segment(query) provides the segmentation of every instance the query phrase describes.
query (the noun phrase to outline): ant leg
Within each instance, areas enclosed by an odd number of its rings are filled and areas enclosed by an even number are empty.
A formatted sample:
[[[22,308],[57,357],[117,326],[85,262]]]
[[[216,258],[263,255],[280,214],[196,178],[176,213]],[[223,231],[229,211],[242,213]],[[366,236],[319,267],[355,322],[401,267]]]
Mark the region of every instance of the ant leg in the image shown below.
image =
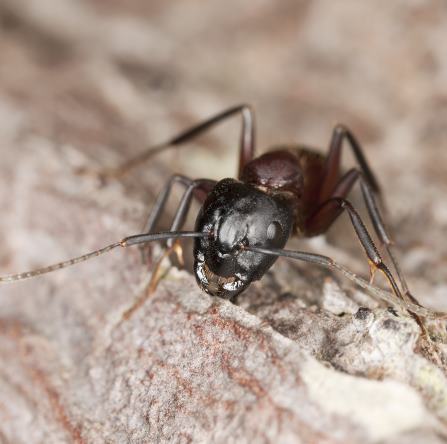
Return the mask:
[[[179,183],[186,187],[193,181],[186,176],[175,174],[177,175],[172,175],[161,191],[158,195],[156,200],[149,214],[146,222],[142,231],[144,233],[150,233],[156,226],[166,205],[166,203],[171,193],[174,183]]]
[[[329,257],[318,254],[301,251],[297,251],[281,249],[270,249],[266,248],[245,246],[245,250],[263,254],[294,259],[318,265],[331,270],[335,270],[340,272],[348,279],[352,281],[362,288],[366,290],[375,297],[407,311],[429,319],[445,320],[447,316],[446,313],[433,311],[424,307],[410,303],[406,303],[400,299],[397,299],[387,292],[377,287],[373,286],[363,279],[348,269]]]
[[[103,180],[111,178],[119,178],[135,167],[139,166],[154,155],[173,147],[177,147],[197,137],[218,124],[235,115],[240,114],[242,118],[242,126],[239,150],[239,167],[238,176],[240,176],[242,170],[246,163],[253,159],[255,150],[255,121],[253,109],[248,105],[243,104],[230,108],[211,117],[202,122],[191,127],[165,142],[148,148],[143,151],[139,154],[123,163],[117,167],[100,171],[93,171],[87,168],[81,168],[78,173],[98,176]]]
[[[344,175],[335,188],[333,196],[320,206],[320,207],[307,222],[307,230],[311,233],[318,234],[327,230],[345,208],[348,212],[357,235],[368,257],[371,276],[370,283],[372,283],[375,271],[378,269],[384,274],[397,297],[401,299],[406,303],[422,307],[422,305],[410,294],[404,278],[396,260],[392,253],[391,248],[392,242],[387,232],[386,228],[375,200],[374,194],[369,185],[362,175],[357,169],[352,169]],[[363,222],[358,214],[351,204],[344,199],[358,179],[359,180],[367,209],[375,231],[380,241],[384,245],[396,271],[402,288],[402,293],[397,286],[396,282],[389,269],[385,265],[372,240]],[[413,311],[409,311],[418,324],[423,334],[427,334],[425,326],[421,318]]]
[[[319,202],[322,203],[331,197],[339,179],[341,160],[341,154],[344,139],[347,139],[362,173],[366,181],[374,193],[381,195],[380,187],[377,180],[370,167],[365,157],[361,146],[351,131],[343,125],[338,124],[334,129],[332,135],[328,153],[324,167],[323,182],[320,191]]]
[[[149,230],[147,234],[154,228],[157,222],[169,196],[173,183],[177,181],[187,186],[178,207],[171,226],[170,232],[175,231],[183,226],[191,206],[192,200],[197,191],[206,194],[213,188],[216,182],[208,179],[199,179],[193,180],[189,179],[184,176],[177,175],[172,176],[160,194],[154,207],[149,216],[145,229]],[[183,266],[183,252],[179,242],[172,242],[168,240],[168,247],[157,261],[152,270],[152,275],[148,286],[145,290],[127,310],[123,313],[122,320],[126,320],[130,318],[135,311],[144,304],[157,288],[159,282],[163,276],[161,265],[164,259],[175,253],[179,263]]]
[[[388,232],[375,199],[374,194],[369,185],[366,181],[360,179],[360,184],[364,200],[373,225],[380,241],[386,250],[396,271],[400,282],[403,295],[407,302],[411,302],[417,305],[421,305],[417,300],[410,292],[405,278],[394,252],[394,243]]]
[[[378,207],[375,196],[378,196],[380,202],[383,206],[381,195],[380,187],[364,155],[363,150],[356,138],[350,130],[344,126],[339,124],[334,128],[330,144],[329,152],[326,160],[323,184],[320,190],[319,202],[321,203],[333,196],[345,197],[350,188],[348,179],[340,188],[341,193],[336,193],[335,188],[341,186],[337,184],[340,168],[341,153],[343,140],[347,139],[356,159],[362,173],[361,182],[362,193],[370,216],[377,234],[381,242],[384,246],[389,256],[398,276],[402,289],[403,297],[410,300],[414,303],[418,304],[417,300],[411,295],[405,278],[402,272],[393,248],[393,242],[389,235]],[[351,173],[353,178],[356,173]],[[344,178],[342,178],[339,183],[341,184]],[[345,187],[347,191],[343,192]]]
[[[374,193],[369,184],[359,170],[355,169],[351,169],[341,179],[335,189],[332,197],[345,197],[349,192],[357,180],[359,180],[362,193],[365,204],[376,234],[381,243],[385,249],[390,259],[397,274],[401,287],[402,295],[406,302],[410,302],[414,304],[420,305],[416,298],[410,293],[406,280],[393,250],[394,243],[391,238],[376,201]]]
[[[408,299],[418,305],[418,301],[411,295],[393,249],[393,243],[388,233],[382,218],[374,195],[381,197],[380,187],[364,155],[363,150],[356,138],[350,130],[344,126],[339,124],[334,128],[332,136],[328,155],[326,160],[323,184],[320,190],[319,201],[323,202],[332,196],[334,197],[339,196],[344,198],[357,179],[355,172],[348,173],[337,183],[340,169],[341,153],[343,140],[347,139],[361,170],[361,186],[362,192],[368,211],[376,232],[381,242],[384,246],[389,256],[398,276],[402,289],[403,297]]]
[[[200,193],[202,196],[208,194],[216,184],[216,181],[208,179],[198,179],[191,181],[184,193],[178,207],[171,226],[170,231],[179,231],[183,226],[191,206],[192,198]],[[168,239],[167,244],[169,248],[173,248],[177,255],[179,262],[183,265],[183,255],[181,247],[179,243],[177,243],[178,247],[174,248],[175,241],[169,240]]]
[[[166,206],[167,201],[172,191],[172,188],[175,183],[179,183],[186,187],[193,181],[186,176],[178,175],[172,175],[158,195],[154,204],[150,211],[146,222],[142,230],[142,233],[151,233],[155,228]],[[143,244],[139,246],[143,263],[148,263],[150,256],[150,245],[145,245]]]
[[[365,225],[360,216],[350,202],[341,197],[332,197],[320,205],[319,209],[310,217],[306,224],[306,232],[310,234],[317,234],[327,229],[344,210],[348,212],[352,225],[368,259],[372,276],[376,270],[380,270],[385,276],[397,297],[403,299],[401,292],[395,280],[390,271],[383,261]]]
[[[190,208],[191,207],[192,199],[198,192],[207,193],[215,186],[216,182],[209,179],[199,179],[193,180],[187,179],[182,176],[176,176],[186,180],[187,188],[182,197],[173,220],[170,230],[172,232],[182,228],[184,224]],[[164,258],[170,256],[171,253],[175,253],[178,261],[182,266],[184,262],[183,257],[183,252],[180,243],[169,240],[167,242],[168,248],[160,259],[154,268],[150,285],[150,290],[149,294],[154,291],[161,277],[159,272],[161,264]],[[161,210],[157,209],[157,213],[155,217],[149,217],[149,221],[154,220],[153,225],[148,227],[149,230],[152,230],[157,220]],[[166,193],[162,191],[161,195],[162,199]],[[166,197],[163,201],[166,202]]]
[[[382,244],[385,248],[397,274],[401,285],[402,293],[402,300],[408,305],[414,305],[418,307],[423,307],[415,297],[410,292],[404,276],[399,265],[396,257],[393,253],[393,243],[388,233],[375,199],[373,191],[370,188],[369,184],[360,176],[360,184],[364,200],[370,217],[377,235]],[[416,310],[408,310],[408,311],[420,327],[422,334],[428,341],[428,346],[434,356],[438,356],[437,352],[434,350],[430,340],[429,334],[422,319]]]
[[[174,184],[179,183],[186,188],[185,194],[190,195],[190,200],[194,194],[201,202],[215,184],[215,181],[204,179],[194,180],[182,175],[173,175],[166,184],[158,196],[149,214],[146,222],[141,233],[146,233],[148,234],[154,231],[163,211],[164,211],[167,201],[171,193]],[[182,199],[175,215],[173,225],[172,223],[171,231],[177,227],[182,227],[190,206],[190,202],[183,203]],[[141,245],[140,249],[142,253],[143,262],[147,262],[147,246]]]
[[[217,182],[215,180],[207,179],[195,179],[190,182],[186,190],[183,195],[177,210],[171,226],[171,231],[176,231],[182,228],[191,205],[192,199],[195,195],[196,197],[206,195],[213,189]]]
[[[364,201],[370,218],[377,236],[390,258],[401,285],[402,296],[408,302],[420,305],[418,301],[410,293],[405,279],[393,250],[393,242],[389,234],[378,206],[376,200],[374,193],[370,185],[361,172],[357,169],[353,168],[344,175],[336,186],[331,197],[338,197],[342,198],[346,197],[356,182],[359,181]],[[335,213],[327,219],[321,216],[310,223],[311,229],[314,234],[318,234],[327,230],[333,221],[332,217],[337,218],[341,211],[337,214]]]

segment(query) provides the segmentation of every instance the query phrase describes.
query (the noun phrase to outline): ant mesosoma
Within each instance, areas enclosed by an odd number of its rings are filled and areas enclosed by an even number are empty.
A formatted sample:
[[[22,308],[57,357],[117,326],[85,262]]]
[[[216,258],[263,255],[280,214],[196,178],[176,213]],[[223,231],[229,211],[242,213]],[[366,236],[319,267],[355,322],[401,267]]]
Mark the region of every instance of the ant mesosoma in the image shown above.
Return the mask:
[[[334,129],[326,157],[302,145],[279,146],[255,158],[255,130],[253,109],[247,105],[239,105],[226,110],[188,129],[165,143],[150,148],[118,167],[98,173],[102,178],[119,177],[160,151],[183,144],[230,117],[240,115],[242,119],[238,180],[227,178],[217,182],[209,179],[192,180],[182,175],[174,175],[169,179],[156,200],[142,234],[127,237],[120,241],[88,254],[37,270],[1,277],[0,282],[15,281],[33,277],[67,267],[117,248],[156,241],[194,237],[194,271],[197,282],[201,289],[213,296],[223,297],[232,301],[254,281],[262,277],[279,256],[305,261],[340,271],[347,277],[380,298],[409,311],[422,327],[419,316],[430,318],[445,318],[445,314],[431,311],[421,306],[409,291],[393,250],[393,246],[376,201],[381,198],[380,188],[356,138],[348,128],[338,124]],[[283,249],[290,236],[309,237],[325,233],[344,210],[348,213],[354,230],[368,259],[372,276],[369,283],[326,256]],[[379,253],[359,214],[346,198],[357,182],[359,182],[368,213],[377,236],[389,256],[397,275],[400,287]],[[154,232],[172,189],[176,182],[185,188],[169,232]],[[196,220],[195,231],[181,231],[194,196],[203,204]],[[359,166],[341,174],[341,157],[344,140],[351,149]],[[382,272],[392,288],[394,295],[372,285],[375,270]]]

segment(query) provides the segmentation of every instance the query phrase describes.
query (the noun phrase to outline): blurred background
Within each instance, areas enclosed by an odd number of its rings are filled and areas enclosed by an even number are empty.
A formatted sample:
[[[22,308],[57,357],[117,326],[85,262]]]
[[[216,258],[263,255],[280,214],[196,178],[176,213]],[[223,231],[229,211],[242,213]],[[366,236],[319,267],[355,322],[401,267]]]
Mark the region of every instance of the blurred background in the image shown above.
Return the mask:
[[[256,110],[259,153],[276,144],[300,142],[326,151],[334,125],[339,122],[349,126],[358,137],[381,184],[404,269],[414,294],[425,304],[447,311],[447,4],[445,0],[346,1],[316,0],[249,1],[38,0],[0,0],[0,274],[30,269],[90,251],[139,231],[156,194],[170,175],[180,172],[193,177],[222,178],[236,174],[240,119],[229,121],[183,149],[164,153],[122,179],[101,187],[94,179],[75,175],[76,167],[112,167],[152,145],[163,141],[190,125],[237,103],[251,103]],[[52,374],[55,388],[91,374],[86,360],[106,327],[134,300],[146,270],[142,268],[138,251],[117,252],[44,278],[0,287],[0,355],[7,368],[0,376],[0,400],[17,411],[18,425],[30,423],[20,403],[28,392],[37,399],[35,382],[17,362],[31,363],[29,369],[45,365],[36,381],[52,396],[41,375]],[[344,216],[324,239],[294,243],[297,247],[335,256],[366,277],[369,267]],[[300,278],[301,274],[312,277],[316,267],[279,262],[287,273],[275,272],[293,294],[320,294],[322,280]],[[34,436],[24,435],[23,442],[49,442]],[[354,164],[348,149],[343,157],[346,168]],[[267,279],[252,287],[259,298]],[[30,433],[38,433],[41,416],[36,416]],[[447,418],[442,398],[437,413]],[[91,380],[74,386],[90,387]],[[23,331],[28,345],[21,343]]]

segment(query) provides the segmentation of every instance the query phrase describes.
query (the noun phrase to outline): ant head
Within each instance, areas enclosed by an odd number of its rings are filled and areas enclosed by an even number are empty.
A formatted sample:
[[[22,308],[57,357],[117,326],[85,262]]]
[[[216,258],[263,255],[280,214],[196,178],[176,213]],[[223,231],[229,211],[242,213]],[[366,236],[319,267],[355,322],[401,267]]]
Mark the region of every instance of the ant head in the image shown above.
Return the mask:
[[[194,270],[198,284],[203,290],[212,295],[232,299],[241,292],[253,281],[261,278],[274,262],[276,257],[244,250],[244,246],[271,248],[283,248],[289,238],[293,223],[291,211],[286,203],[282,199],[273,197],[250,185],[231,179],[224,179],[218,183],[208,196],[198,215],[196,222],[196,231],[207,233],[208,236],[196,239],[194,249]]]

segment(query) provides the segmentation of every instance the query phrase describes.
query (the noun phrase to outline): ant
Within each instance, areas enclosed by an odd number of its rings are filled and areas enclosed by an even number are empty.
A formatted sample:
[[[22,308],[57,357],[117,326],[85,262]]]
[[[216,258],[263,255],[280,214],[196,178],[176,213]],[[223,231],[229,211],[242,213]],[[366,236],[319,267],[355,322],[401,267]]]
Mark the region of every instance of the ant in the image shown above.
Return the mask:
[[[425,332],[420,316],[428,318],[446,318],[445,314],[431,311],[425,308],[411,295],[393,250],[393,243],[384,222],[379,206],[382,196],[378,182],[370,168],[360,145],[353,133],[342,124],[334,127],[326,157],[301,144],[275,147],[258,157],[255,156],[255,114],[249,105],[240,105],[228,109],[182,132],[164,143],[150,148],[116,168],[94,173],[104,179],[121,176],[159,152],[181,145],[231,117],[240,115],[242,123],[239,151],[238,179],[225,178],[219,181],[207,179],[191,179],[179,174],[171,176],[160,193],[149,215],[142,234],[134,235],[88,254],[36,270],[0,277],[0,282],[15,281],[33,277],[67,267],[107,252],[115,248],[135,245],[146,246],[150,242],[168,240],[168,246],[173,247],[172,239],[194,237],[194,274],[201,289],[213,296],[218,296],[232,301],[254,281],[259,280],[280,256],[312,263],[342,272],[345,276],[378,297],[409,312]],[[344,211],[348,213],[354,231],[367,257],[370,268],[370,282],[362,279],[327,256],[283,249],[290,236],[309,237],[323,234]],[[359,214],[347,198],[356,183],[360,184],[364,201],[376,235],[389,256],[397,276],[398,285],[394,276],[383,260]],[[185,189],[169,232],[154,232],[174,184],[180,184]],[[181,231],[194,197],[202,204],[195,225],[195,231]],[[341,156],[345,141],[353,153],[358,166],[341,174]],[[391,287],[393,295],[373,285],[374,273],[378,270],[384,275]],[[93,173],[85,168],[81,173]]]

